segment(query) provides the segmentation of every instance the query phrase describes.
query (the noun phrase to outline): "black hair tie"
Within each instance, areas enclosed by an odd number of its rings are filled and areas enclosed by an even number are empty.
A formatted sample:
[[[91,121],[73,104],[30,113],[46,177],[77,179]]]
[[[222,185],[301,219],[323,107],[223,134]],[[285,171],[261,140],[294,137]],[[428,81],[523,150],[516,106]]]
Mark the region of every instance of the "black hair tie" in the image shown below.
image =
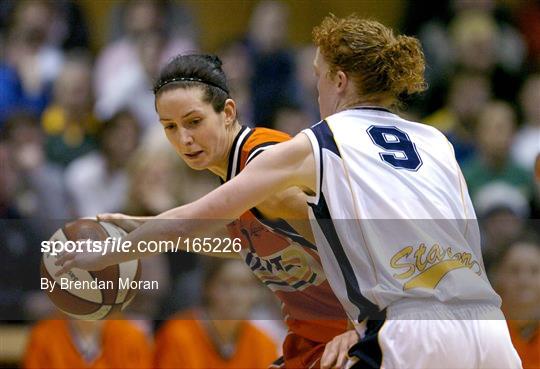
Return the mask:
[[[170,83],[177,82],[197,82],[206,84],[220,89],[226,93],[228,95],[229,95],[229,91],[224,87],[209,81],[204,80],[199,78],[191,77],[176,77],[169,79],[165,80],[154,88],[154,94],[155,94],[164,86]]]

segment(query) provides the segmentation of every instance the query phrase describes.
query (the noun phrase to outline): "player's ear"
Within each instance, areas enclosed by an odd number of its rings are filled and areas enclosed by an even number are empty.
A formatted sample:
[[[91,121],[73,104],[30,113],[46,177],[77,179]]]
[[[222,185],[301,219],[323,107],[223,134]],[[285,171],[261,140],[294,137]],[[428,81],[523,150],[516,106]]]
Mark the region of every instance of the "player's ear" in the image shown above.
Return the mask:
[[[225,125],[229,125],[233,124],[236,120],[237,116],[236,105],[235,101],[231,99],[227,99],[225,102],[224,109],[223,111],[225,115]]]
[[[337,71],[335,77],[335,82],[334,80],[337,90],[338,88],[338,92],[342,92],[345,91],[349,81],[347,75],[342,71]]]

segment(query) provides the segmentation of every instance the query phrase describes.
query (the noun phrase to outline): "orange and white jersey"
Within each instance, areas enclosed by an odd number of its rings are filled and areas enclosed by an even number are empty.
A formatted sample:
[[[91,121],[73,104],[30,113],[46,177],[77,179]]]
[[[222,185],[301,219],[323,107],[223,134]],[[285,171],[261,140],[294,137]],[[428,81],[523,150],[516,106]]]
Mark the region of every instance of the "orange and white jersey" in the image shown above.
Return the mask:
[[[301,236],[284,220],[267,220],[255,208],[245,213],[228,226],[231,237],[237,237],[242,240],[243,248],[241,253],[246,263],[257,277],[281,299],[284,317],[290,331],[297,335],[314,342],[327,342],[347,329],[347,318],[342,306],[332,291],[325,275],[315,246]],[[227,180],[234,178],[254,157],[273,145],[291,139],[287,134],[269,129],[243,127],[235,139],[229,158]]]

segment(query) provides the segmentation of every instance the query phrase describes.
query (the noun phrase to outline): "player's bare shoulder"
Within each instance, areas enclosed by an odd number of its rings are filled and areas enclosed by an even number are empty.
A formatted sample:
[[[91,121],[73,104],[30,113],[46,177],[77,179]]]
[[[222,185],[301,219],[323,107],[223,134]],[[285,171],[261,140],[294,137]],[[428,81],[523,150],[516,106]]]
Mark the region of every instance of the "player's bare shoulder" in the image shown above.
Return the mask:
[[[295,141],[295,148],[298,152],[298,156],[300,167],[298,172],[301,177],[303,185],[301,188],[309,195],[315,193],[317,186],[317,176],[316,163],[312,145],[310,140],[305,133],[301,132],[292,139]]]
[[[311,143],[307,135],[303,133],[299,133],[289,141],[276,145],[275,149],[272,154],[278,159],[281,164],[283,169],[287,171],[293,182],[291,185],[299,187],[306,193],[312,193],[316,187],[316,175],[315,160]]]

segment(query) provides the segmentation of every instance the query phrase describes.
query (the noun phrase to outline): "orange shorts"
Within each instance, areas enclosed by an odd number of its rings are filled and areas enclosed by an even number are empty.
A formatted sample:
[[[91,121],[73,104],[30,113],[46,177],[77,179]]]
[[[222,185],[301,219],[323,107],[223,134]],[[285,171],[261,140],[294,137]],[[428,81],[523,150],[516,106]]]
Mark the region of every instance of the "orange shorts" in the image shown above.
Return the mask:
[[[326,343],[315,342],[299,336],[291,332],[289,332],[283,344],[283,356],[276,360],[269,368],[274,369],[280,368],[287,369],[303,369],[316,368],[320,367],[320,360],[325,349]]]

